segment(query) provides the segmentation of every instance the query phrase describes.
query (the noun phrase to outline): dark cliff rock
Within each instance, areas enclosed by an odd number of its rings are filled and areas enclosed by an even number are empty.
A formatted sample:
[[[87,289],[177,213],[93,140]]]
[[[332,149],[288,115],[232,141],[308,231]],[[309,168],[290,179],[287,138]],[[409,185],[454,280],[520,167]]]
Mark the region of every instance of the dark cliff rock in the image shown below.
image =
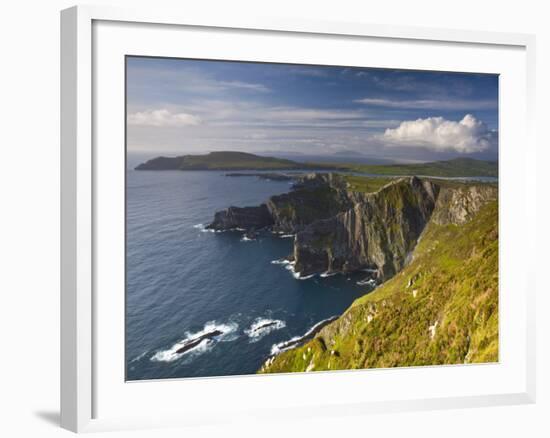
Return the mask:
[[[207,229],[222,230],[238,229],[251,230],[256,230],[268,227],[274,224],[271,214],[264,203],[259,206],[255,207],[230,207],[224,210],[215,213],[214,221],[206,227]]]
[[[442,225],[451,224],[460,225],[470,220],[484,204],[497,197],[498,189],[496,185],[484,184],[466,184],[407,177],[400,178],[379,186],[372,192],[351,190],[344,177],[334,174],[318,173],[301,176],[290,193],[270,197],[266,204],[256,207],[239,208],[235,207],[216,213],[214,221],[208,228],[219,230],[241,228],[247,230],[255,230],[268,227],[274,231],[295,234],[292,258],[295,263],[294,270],[302,276],[324,273],[350,272],[368,269],[370,276],[378,282],[386,281],[406,266],[412,253],[429,221]]]
[[[315,221],[331,217],[352,207],[352,203],[338,179],[329,174],[311,174],[300,176],[296,188],[287,193],[270,197],[266,204],[261,206],[259,212],[251,210],[255,207],[248,207],[244,210],[235,207],[216,213],[214,221],[208,228],[219,230],[237,228],[263,228],[269,226],[276,232],[293,234]],[[253,225],[254,220],[248,218],[251,214],[253,217],[260,216],[258,221],[261,225]]]
[[[331,186],[325,181],[323,184],[313,185],[298,189],[282,195],[272,196],[267,203],[267,207],[273,218],[274,225],[273,230],[278,232],[295,233],[303,229],[309,224],[318,220],[326,219],[350,208],[352,204],[345,194],[337,189]]]
[[[350,272],[368,268],[378,270],[377,277],[381,280],[391,277],[405,265],[407,255],[411,252],[430,217],[435,205],[438,191],[438,185],[412,177],[401,179],[391,183],[374,193],[361,195],[353,207],[328,219],[313,222],[296,235],[294,246],[295,270],[304,276],[322,272]]]

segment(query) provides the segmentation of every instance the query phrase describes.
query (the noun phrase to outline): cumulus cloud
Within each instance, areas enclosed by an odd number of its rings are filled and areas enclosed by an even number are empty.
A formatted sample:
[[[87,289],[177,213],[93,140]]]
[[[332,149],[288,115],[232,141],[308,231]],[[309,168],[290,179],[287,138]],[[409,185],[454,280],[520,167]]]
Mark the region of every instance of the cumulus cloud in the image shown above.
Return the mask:
[[[174,113],[166,109],[158,109],[154,110],[150,110],[128,114],[128,124],[133,125],[142,126],[165,127],[178,127],[199,125],[201,121],[200,117],[185,112]]]
[[[455,151],[461,153],[468,153],[481,152],[490,148],[497,140],[497,133],[488,129],[487,125],[470,114],[466,114],[459,122],[446,120],[442,117],[433,117],[402,122],[397,128],[387,129],[381,137],[388,146],[409,146],[420,147],[438,151]]]

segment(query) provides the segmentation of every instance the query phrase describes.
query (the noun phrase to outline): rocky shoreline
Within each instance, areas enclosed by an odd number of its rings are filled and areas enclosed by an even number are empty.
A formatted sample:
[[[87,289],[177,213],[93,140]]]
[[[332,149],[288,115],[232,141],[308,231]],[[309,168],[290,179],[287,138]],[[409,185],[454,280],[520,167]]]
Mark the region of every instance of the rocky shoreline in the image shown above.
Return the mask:
[[[302,176],[296,180],[290,192],[270,197],[263,205],[246,207],[231,207],[215,213],[214,220],[206,228],[219,231],[238,229],[253,234],[260,230],[269,230],[275,233],[294,234],[293,252],[289,258],[293,260],[295,271],[301,278],[316,274],[328,275],[369,270],[369,278],[381,283],[392,277],[405,266],[425,227],[431,219],[441,224],[448,223],[461,224],[474,214],[487,200],[495,197],[498,190],[493,184],[447,184],[417,177],[398,177],[375,191],[368,193],[351,190],[344,177],[329,173],[314,173]]]

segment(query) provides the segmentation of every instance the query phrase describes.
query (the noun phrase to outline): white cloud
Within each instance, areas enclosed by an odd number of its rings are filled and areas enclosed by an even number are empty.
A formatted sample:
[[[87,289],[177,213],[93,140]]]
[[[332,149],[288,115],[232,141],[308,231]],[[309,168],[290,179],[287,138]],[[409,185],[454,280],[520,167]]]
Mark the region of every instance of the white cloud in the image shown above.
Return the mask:
[[[173,113],[166,109],[159,109],[155,110],[150,110],[128,114],[128,124],[140,126],[165,127],[178,127],[199,125],[201,121],[200,117],[190,114],[182,112],[177,113]]]
[[[381,137],[388,146],[414,146],[439,151],[455,151],[461,153],[469,153],[485,151],[495,143],[497,135],[495,131],[489,130],[486,124],[467,113],[461,121],[457,122],[447,120],[441,117],[433,117],[411,121],[404,121],[396,129],[387,129]]]
[[[263,84],[253,83],[238,81],[211,81],[210,87],[211,86],[215,88],[217,87],[221,90],[228,89],[241,89],[260,92],[270,92],[271,90]]]
[[[457,99],[450,98],[444,99],[421,99],[405,100],[376,98],[365,98],[355,100],[354,102],[372,106],[391,108],[405,108],[428,109],[464,110],[473,109],[491,109],[497,106],[496,100],[489,99],[487,100],[479,100]]]

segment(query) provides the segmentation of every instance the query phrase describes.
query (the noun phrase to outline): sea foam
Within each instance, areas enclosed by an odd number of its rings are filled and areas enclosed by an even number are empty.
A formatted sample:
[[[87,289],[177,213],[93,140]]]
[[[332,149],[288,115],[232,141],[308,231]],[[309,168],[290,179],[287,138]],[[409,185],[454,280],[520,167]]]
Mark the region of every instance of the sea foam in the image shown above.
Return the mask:
[[[271,332],[286,327],[286,323],[281,320],[267,318],[263,317],[259,317],[254,320],[249,329],[244,331],[249,337],[251,342],[255,342]]]
[[[167,349],[158,351],[150,358],[151,361],[158,362],[172,362],[184,356],[192,353],[196,354],[200,354],[210,350],[216,343],[235,339],[230,335],[236,332],[238,328],[238,324],[232,322],[228,323],[218,323],[215,321],[210,321],[205,324],[203,329],[194,333],[186,332],[185,337]],[[208,338],[204,339],[195,346],[182,353],[178,353],[178,350],[183,347],[188,343],[203,335],[219,330],[222,334],[213,338]]]

